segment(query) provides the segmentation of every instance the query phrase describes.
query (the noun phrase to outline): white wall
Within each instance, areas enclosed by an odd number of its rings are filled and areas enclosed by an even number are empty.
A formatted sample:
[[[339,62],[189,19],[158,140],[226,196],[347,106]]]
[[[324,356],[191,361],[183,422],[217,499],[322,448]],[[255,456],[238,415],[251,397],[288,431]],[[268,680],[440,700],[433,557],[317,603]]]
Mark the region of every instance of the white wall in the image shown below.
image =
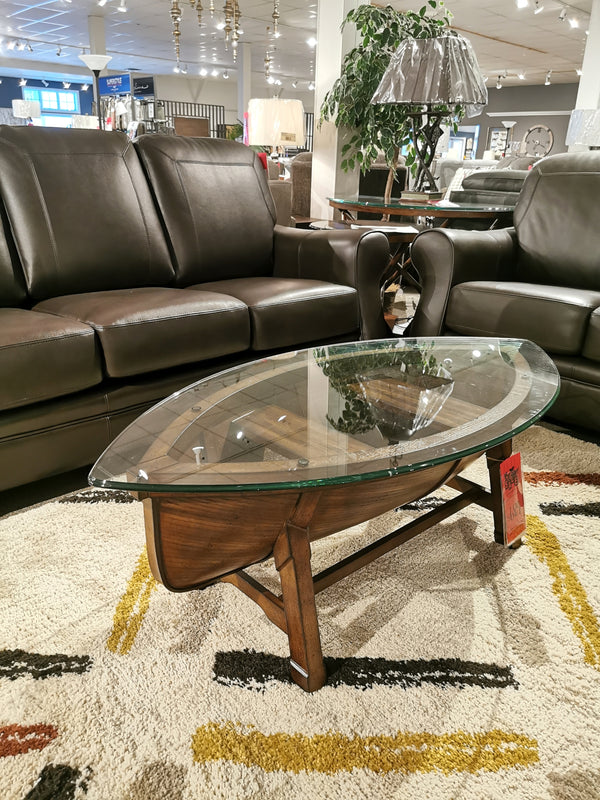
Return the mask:
[[[225,105],[225,122],[230,125],[238,120],[237,99],[237,83],[233,75],[228,81],[221,78],[204,78],[196,76],[175,75],[155,75],[155,91],[158,99],[221,105]],[[314,92],[307,92],[295,91],[291,88],[277,87],[276,91],[281,90],[280,97],[287,99],[302,99],[305,111],[310,112],[314,109]],[[270,97],[275,95],[274,87],[267,85],[263,76],[257,73],[253,75],[252,90],[252,97]]]

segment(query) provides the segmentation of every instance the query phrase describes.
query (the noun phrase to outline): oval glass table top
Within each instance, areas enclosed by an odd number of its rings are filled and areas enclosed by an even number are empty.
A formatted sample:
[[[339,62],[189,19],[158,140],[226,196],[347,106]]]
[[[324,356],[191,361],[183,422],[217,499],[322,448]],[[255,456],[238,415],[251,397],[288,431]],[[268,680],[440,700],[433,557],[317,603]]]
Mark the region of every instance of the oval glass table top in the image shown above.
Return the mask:
[[[510,213],[514,211],[514,205],[494,205],[454,202],[442,199],[425,201],[415,201],[396,199],[392,198],[389,203],[385,203],[382,197],[362,195],[353,199],[332,197],[327,198],[330,204],[354,206],[366,209],[373,208],[391,211],[417,210],[425,212],[440,211],[452,212],[456,215],[461,213],[487,215],[505,213]]]
[[[493,447],[529,426],[549,408],[558,393],[559,376],[553,363],[541,349],[529,341],[491,338],[444,337],[421,339],[386,339],[317,347],[277,355],[231,368],[186,387],[145,412],[113,441],[91,470],[89,480],[92,485],[136,491],[174,492],[235,491],[305,487],[365,480],[413,471]]]

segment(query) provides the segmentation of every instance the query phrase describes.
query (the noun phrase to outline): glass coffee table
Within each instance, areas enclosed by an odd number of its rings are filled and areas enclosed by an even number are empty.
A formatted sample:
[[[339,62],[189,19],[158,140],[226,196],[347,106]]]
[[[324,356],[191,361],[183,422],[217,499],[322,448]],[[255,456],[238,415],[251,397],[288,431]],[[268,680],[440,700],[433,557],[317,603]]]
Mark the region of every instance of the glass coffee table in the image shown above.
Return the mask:
[[[495,540],[505,541],[505,522],[500,490],[501,463],[512,454],[512,436],[530,426],[549,408],[558,393],[559,377],[551,360],[535,344],[515,339],[445,338],[430,339],[391,339],[332,345],[276,355],[227,370],[180,390],[139,417],[106,449],[89,474],[91,485],[130,492],[143,501],[149,561],[154,577],[174,592],[202,588],[218,581],[230,582],[259,604],[270,620],[289,635],[291,678],[307,691],[315,691],[326,682],[315,599],[317,593],[473,502],[492,511]],[[452,499],[314,576],[311,570],[311,542],[423,497],[444,483],[459,491]],[[272,556],[280,578],[281,596],[270,591],[245,571],[247,567]],[[491,491],[464,478],[458,473],[486,452]]]

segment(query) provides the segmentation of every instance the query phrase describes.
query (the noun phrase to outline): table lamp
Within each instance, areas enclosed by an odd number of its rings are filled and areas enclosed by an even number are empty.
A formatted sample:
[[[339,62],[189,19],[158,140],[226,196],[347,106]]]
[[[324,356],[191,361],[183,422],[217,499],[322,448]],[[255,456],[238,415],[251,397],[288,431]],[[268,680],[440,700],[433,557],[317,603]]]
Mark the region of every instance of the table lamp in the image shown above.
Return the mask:
[[[78,57],[83,61],[93,74],[94,80],[94,95],[98,117],[99,129],[104,130],[104,121],[101,107],[99,83],[99,74],[106,66],[112,57],[104,54],[82,54]]]
[[[478,115],[487,103],[487,90],[470,42],[462,36],[450,31],[436,38],[418,39],[410,38],[403,41],[393,56],[370,102],[375,103],[402,104],[409,107],[407,114],[411,121],[412,138],[418,164],[415,188],[417,192],[423,192],[425,188],[435,193],[436,183],[430,168],[435,154],[438,141],[443,132],[440,122],[452,116],[454,105],[463,107],[467,116]]]
[[[575,109],[571,112],[569,124],[565,140],[566,145],[586,145],[591,149],[597,149],[600,145],[600,109]]]
[[[299,100],[272,98],[255,98],[248,101],[248,144],[258,146],[285,147],[302,148],[305,143],[304,114],[303,103]]]

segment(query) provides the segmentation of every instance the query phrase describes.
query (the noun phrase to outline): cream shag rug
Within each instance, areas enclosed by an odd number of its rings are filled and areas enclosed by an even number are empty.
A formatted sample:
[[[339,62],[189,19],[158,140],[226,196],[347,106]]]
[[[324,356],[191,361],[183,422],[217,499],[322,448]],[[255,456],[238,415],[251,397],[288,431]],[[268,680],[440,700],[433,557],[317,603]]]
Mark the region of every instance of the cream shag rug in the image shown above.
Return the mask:
[[[296,798],[404,798],[412,800],[587,800],[600,797],[600,447],[536,426],[516,439],[524,460],[528,530],[524,547],[512,552],[494,544],[490,513],[472,506],[317,596],[322,638],[330,678],[325,688],[310,696],[287,680],[287,639],[255,605],[229,584],[184,594],[170,594],[150,577],[145,553],[141,505],[118,493],[87,491],[0,520],[0,799],[7,800],[183,800],[202,798],[273,800]],[[317,570],[453,493],[445,488],[421,502],[319,542],[313,548]],[[482,458],[469,471],[470,477],[486,480]],[[253,568],[267,582],[271,565]]]

